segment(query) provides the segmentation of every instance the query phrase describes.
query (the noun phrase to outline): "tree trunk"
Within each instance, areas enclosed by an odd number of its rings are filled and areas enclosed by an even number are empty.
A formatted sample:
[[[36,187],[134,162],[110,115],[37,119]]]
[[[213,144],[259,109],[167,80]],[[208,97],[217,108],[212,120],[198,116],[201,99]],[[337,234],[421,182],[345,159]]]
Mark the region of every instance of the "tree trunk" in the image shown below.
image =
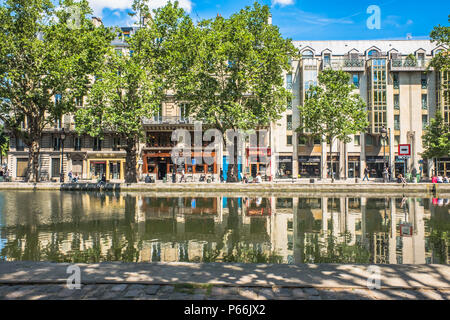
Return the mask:
[[[29,153],[28,166],[26,178],[26,181],[35,183],[39,182],[39,158],[40,148],[40,144],[39,137],[41,136],[35,133],[32,133],[32,136],[31,141],[29,145]]]
[[[334,182],[334,178],[333,167],[333,163],[332,148],[333,140],[334,139],[330,138],[330,168],[331,180],[333,184]]]
[[[128,183],[136,183],[137,181],[137,174],[136,170],[137,166],[136,157],[137,150],[136,145],[136,140],[133,136],[132,138],[127,138],[127,145],[125,149],[126,153],[126,161],[125,178],[125,182]]]

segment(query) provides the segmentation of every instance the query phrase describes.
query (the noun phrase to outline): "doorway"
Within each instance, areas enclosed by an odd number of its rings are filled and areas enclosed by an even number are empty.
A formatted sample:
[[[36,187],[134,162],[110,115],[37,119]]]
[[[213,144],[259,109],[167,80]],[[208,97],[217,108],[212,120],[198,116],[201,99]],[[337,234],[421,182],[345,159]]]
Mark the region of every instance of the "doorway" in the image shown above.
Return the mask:
[[[167,169],[167,163],[163,162],[159,162],[158,165],[158,180],[162,180],[166,177]]]

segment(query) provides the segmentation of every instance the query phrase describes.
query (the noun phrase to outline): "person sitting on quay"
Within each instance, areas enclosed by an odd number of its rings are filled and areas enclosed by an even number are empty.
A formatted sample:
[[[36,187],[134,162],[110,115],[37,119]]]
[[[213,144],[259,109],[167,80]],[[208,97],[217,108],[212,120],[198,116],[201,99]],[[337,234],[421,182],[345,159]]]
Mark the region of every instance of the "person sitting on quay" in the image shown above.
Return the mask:
[[[434,175],[432,177],[432,183],[437,183],[437,177],[438,176]]]
[[[253,183],[262,183],[262,178],[260,173],[258,173],[255,179],[255,182]]]
[[[406,179],[401,175],[403,174],[399,174],[397,178],[397,183],[401,183],[406,184]]]
[[[72,182],[73,180],[73,174],[71,169],[68,174],[69,180],[69,182]]]
[[[440,175],[438,175],[437,179],[437,183],[443,183],[443,177]]]
[[[449,183],[449,179],[446,175],[443,179],[443,183]]]
[[[244,174],[242,179],[243,183],[247,183],[246,184],[248,183],[248,179],[246,174]]]

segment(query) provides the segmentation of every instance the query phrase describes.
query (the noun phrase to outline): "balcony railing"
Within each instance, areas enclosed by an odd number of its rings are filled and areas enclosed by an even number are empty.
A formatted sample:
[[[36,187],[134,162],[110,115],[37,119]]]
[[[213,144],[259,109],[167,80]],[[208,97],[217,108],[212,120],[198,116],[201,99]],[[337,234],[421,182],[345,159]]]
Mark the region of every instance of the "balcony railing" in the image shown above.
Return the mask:
[[[330,63],[325,64],[325,63],[322,65],[324,69],[328,67],[329,67],[334,70],[360,71],[364,71],[365,66],[365,62],[364,58],[332,58]]]
[[[155,117],[148,118],[144,118],[143,120],[143,124],[193,124],[196,118],[192,117],[171,116],[153,116]]]
[[[432,59],[418,59],[406,57],[402,58],[392,59],[390,64],[392,72],[393,71],[424,71],[428,67],[431,60]]]

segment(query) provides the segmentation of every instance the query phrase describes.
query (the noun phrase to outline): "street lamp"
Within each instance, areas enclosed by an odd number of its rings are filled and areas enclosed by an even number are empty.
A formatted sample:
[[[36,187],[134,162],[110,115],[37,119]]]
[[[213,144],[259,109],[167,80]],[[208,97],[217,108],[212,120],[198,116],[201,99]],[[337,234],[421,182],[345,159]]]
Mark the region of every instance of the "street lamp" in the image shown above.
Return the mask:
[[[383,148],[383,161],[384,165],[383,172],[383,177],[384,175],[384,171],[385,171],[387,167],[386,162],[386,158],[385,153],[386,149],[385,149],[388,137],[387,131],[385,127],[383,126],[380,131],[381,133],[381,137],[384,141]]]
[[[64,141],[66,137],[65,133],[65,129],[63,127],[60,136],[62,148],[61,151],[61,165],[60,182],[63,183],[64,181],[64,171],[63,167],[64,155]]]

